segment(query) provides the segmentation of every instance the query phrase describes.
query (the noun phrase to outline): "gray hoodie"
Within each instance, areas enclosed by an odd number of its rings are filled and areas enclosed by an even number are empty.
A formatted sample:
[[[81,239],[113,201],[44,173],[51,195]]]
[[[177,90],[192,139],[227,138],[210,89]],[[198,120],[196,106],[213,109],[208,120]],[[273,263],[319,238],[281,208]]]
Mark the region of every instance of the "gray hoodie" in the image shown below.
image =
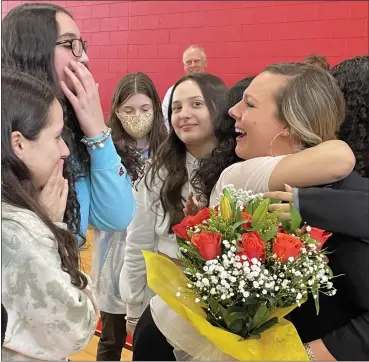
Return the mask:
[[[33,212],[2,203],[2,301],[8,313],[8,324],[4,344],[2,350],[2,360],[64,360],[70,355],[80,351],[88,344],[95,331],[98,318],[89,284],[83,291],[72,285],[70,275],[62,270],[56,239],[46,226]],[[66,224],[58,223],[58,225],[65,228]]]

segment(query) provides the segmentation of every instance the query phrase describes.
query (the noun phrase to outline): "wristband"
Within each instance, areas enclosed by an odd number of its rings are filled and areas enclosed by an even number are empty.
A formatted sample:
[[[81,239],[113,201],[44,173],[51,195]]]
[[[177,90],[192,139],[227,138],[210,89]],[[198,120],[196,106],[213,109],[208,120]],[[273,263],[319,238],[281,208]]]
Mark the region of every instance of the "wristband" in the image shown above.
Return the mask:
[[[87,147],[91,147],[93,151],[94,150],[98,147],[99,148],[103,148],[104,146],[104,142],[111,134],[111,128],[107,127],[106,130],[103,131],[101,135],[97,140],[95,138],[94,140],[88,139],[85,135],[82,139],[81,142],[85,144]]]
[[[315,361],[315,358],[313,353],[310,347],[310,344],[308,343],[304,343],[304,346],[310,361]]]

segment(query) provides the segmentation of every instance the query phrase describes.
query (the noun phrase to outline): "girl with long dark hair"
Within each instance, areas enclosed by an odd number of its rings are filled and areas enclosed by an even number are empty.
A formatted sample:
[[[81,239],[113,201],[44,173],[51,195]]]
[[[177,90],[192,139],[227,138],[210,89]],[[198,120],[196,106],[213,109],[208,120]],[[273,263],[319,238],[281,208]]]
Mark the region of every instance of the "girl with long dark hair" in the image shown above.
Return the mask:
[[[68,11],[56,5],[31,3],[21,5],[11,10],[4,18],[2,24],[2,68],[13,68],[30,74],[47,82],[62,94],[60,101],[63,107],[65,124],[63,132],[63,136],[70,150],[71,155],[66,161],[76,180],[76,188],[80,211],[80,224],[78,228],[82,235],[86,234],[88,224],[107,231],[119,231],[125,229],[133,217],[135,206],[129,177],[115,149],[111,135],[111,130],[105,124],[98,91],[98,86],[88,68],[87,44],[81,36],[79,28]]]
[[[2,71],[2,108],[1,112],[2,126],[1,134],[2,200],[2,302],[8,314],[8,324],[1,357],[6,360],[19,359],[59,360],[66,359],[68,355],[81,351],[88,343],[95,331],[98,311],[95,309],[89,280],[80,270],[80,259],[77,240],[66,224],[77,225],[80,216],[75,202],[76,194],[73,186],[74,180],[67,167],[63,169],[63,164],[70,154],[62,136],[64,124],[62,108],[51,88],[37,79],[19,71]]]
[[[140,182],[135,193],[137,206],[136,215],[127,231],[126,251],[123,269],[124,288],[122,293],[127,304],[127,326],[132,332],[138,320],[153,294],[147,287],[145,264],[141,250],[154,250],[176,261],[178,250],[174,235],[171,230],[173,225],[179,222],[184,215],[183,210],[185,199],[192,187],[189,181],[192,173],[197,166],[197,160],[211,152],[216,145],[216,140],[213,130],[213,123],[217,116],[224,99],[226,87],[222,80],[211,74],[202,73],[189,75],[180,79],[175,85],[171,96],[169,113],[170,125],[170,133],[149,163],[145,176]]]
[[[142,177],[145,161],[154,156],[167,135],[167,130],[164,124],[159,96],[151,79],[145,73],[132,73],[124,76],[117,85],[112,101],[110,115],[108,123],[112,130],[114,144],[118,153],[125,165],[133,183],[137,183]],[[101,313],[102,328],[97,353],[97,360],[120,360],[122,351],[126,338],[126,306],[122,300],[121,291],[125,282],[121,275],[123,266],[126,235],[126,231],[116,232],[106,232],[96,229],[94,238],[98,241],[94,248],[93,275],[97,304]],[[108,245],[104,248],[100,248],[101,245]]]

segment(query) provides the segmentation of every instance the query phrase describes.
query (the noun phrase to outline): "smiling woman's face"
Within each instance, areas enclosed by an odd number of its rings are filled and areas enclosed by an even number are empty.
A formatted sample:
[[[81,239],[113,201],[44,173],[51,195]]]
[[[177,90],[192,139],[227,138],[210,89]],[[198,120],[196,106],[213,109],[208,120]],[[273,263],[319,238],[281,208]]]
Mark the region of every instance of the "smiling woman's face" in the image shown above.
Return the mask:
[[[192,80],[186,80],[176,87],[173,94],[171,122],[174,130],[179,139],[186,145],[199,145],[202,143],[214,138],[212,121],[202,93],[197,83]]]
[[[281,87],[287,83],[288,77],[281,75],[277,75],[266,72],[263,72],[254,79],[244,93],[243,99],[229,110],[229,115],[236,120],[235,126],[238,131],[242,131],[242,135],[237,137],[236,154],[241,158],[246,160],[257,157],[282,155],[292,152],[288,130],[285,124],[280,121],[278,115],[278,110],[275,95]]]

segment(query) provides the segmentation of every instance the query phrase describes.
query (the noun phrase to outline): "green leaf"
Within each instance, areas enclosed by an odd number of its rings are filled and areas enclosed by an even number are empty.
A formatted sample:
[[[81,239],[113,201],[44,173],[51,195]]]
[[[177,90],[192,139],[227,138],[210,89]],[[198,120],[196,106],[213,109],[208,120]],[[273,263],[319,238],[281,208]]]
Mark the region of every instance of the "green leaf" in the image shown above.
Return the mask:
[[[320,309],[319,299],[319,295],[318,284],[314,284],[312,288],[312,292],[315,304],[316,312],[318,316]]]
[[[253,209],[252,214],[254,214],[256,210],[260,205],[263,202],[267,200],[269,205],[269,200],[271,199],[257,199],[251,204],[253,205]]]
[[[268,302],[269,304],[269,308],[276,306],[277,302],[276,298],[269,295],[262,295],[262,298]]]
[[[230,313],[243,313],[244,315],[245,311],[245,307],[243,306],[231,306],[226,310]]]
[[[255,296],[252,295],[247,298],[246,299],[244,303],[243,301],[243,305],[245,306],[250,305],[254,305],[259,302],[259,299]]]
[[[252,333],[253,334],[260,334],[266,330],[270,328],[279,323],[279,321],[277,317],[274,317],[264,323],[259,327],[253,330]]]
[[[278,204],[282,203],[282,200],[278,199],[270,199],[270,204]]]
[[[246,208],[245,212],[249,214],[253,214],[253,203],[251,202],[249,202],[246,207]]]
[[[249,314],[245,313],[245,317],[244,328],[242,333],[241,336],[245,338],[246,337],[250,334],[251,329],[252,325],[252,318]]]
[[[244,249],[237,244],[235,245],[236,249],[236,252],[242,252]]]
[[[232,202],[232,197],[228,190],[225,188],[224,188],[222,192],[224,196],[228,199],[231,204]]]
[[[278,227],[279,226],[273,226],[273,228],[271,230],[259,232],[260,235],[262,239],[266,242],[270,240],[276,236],[277,235]]]
[[[241,210],[237,209],[236,213],[235,214],[235,219],[237,223],[242,222],[238,225],[241,225],[243,223],[242,219],[242,215]],[[235,228],[234,229],[235,231]]]
[[[176,234],[177,243],[183,243],[187,240],[184,238],[182,238],[177,235]]]
[[[229,331],[232,333],[239,335],[241,334],[243,329],[244,323],[243,319],[235,319],[229,326]]]
[[[214,314],[218,314],[219,312],[219,304],[215,299],[210,297],[208,300],[208,303],[209,307]]]
[[[231,312],[230,314],[230,309],[228,309],[227,312],[228,313],[227,319],[228,321],[227,326],[231,332],[237,334],[237,335],[241,335],[243,330],[244,324],[246,317],[244,312]]]
[[[246,220],[242,220],[237,222],[232,226],[232,231],[234,232],[239,226],[248,221]]]
[[[231,325],[237,318],[237,313],[234,313],[236,314],[232,316],[232,314],[228,312],[228,310],[221,305],[222,304],[218,303],[219,305],[219,309],[225,323],[228,329]],[[242,316],[241,313],[240,315]]]
[[[211,314],[207,312],[209,311],[205,308],[203,308],[207,315],[206,321],[207,320],[211,325],[219,327],[225,330],[227,330],[227,329],[224,324],[222,320],[218,320]]]
[[[334,276],[332,269],[327,265],[326,264],[327,271],[328,269],[328,274],[330,278],[333,278]]]
[[[257,228],[261,226],[263,221],[263,220],[268,212],[269,203],[269,199],[266,199],[262,201],[253,214],[252,220],[252,224],[253,228]]]
[[[290,231],[290,222],[287,220],[282,220],[280,221],[282,225],[285,230]]]
[[[301,216],[295,207],[291,204],[290,207],[291,223],[290,227],[293,232],[298,228],[300,227],[302,220]]]
[[[263,324],[266,321],[270,314],[270,310],[268,308],[265,304],[260,304],[253,318],[252,327],[252,329],[256,328]]]

